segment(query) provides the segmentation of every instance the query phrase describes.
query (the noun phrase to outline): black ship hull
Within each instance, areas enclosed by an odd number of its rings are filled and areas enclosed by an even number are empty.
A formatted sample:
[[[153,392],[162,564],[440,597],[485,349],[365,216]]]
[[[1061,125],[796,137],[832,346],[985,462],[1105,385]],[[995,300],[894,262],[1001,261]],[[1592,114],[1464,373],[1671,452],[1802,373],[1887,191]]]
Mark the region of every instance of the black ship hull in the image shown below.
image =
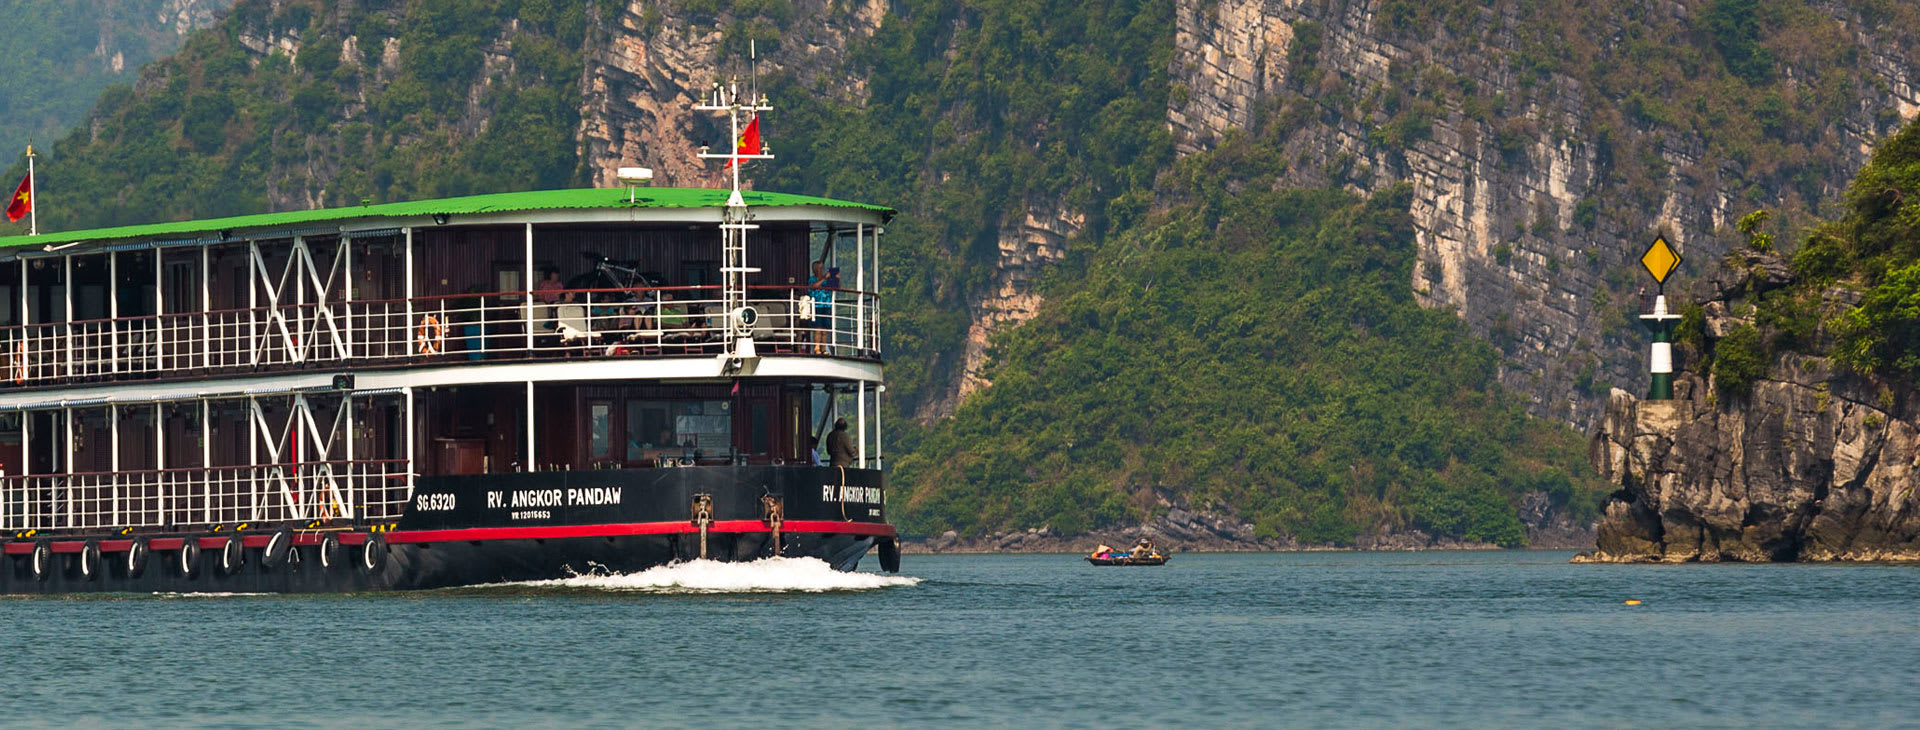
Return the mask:
[[[384,525],[236,525],[213,532],[106,535],[14,535],[0,550],[0,593],[154,592],[348,592],[421,589],[551,579],[594,573],[628,573],[700,557],[724,561],[749,561],[773,556],[817,558],[840,570],[854,570],[871,548],[880,547],[883,569],[899,569],[894,529],[885,522],[880,475],[870,470],[805,467],[694,467],[690,468],[560,472],[420,478],[402,520]]]

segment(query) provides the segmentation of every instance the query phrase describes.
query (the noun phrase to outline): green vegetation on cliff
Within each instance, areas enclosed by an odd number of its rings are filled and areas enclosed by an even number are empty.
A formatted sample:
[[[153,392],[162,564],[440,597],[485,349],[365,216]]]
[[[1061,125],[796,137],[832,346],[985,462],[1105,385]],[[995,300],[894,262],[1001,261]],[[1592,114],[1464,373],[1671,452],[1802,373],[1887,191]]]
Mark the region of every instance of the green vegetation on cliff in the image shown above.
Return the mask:
[[[1724,389],[1740,392],[1746,382],[1763,374],[1776,352],[1792,351],[1831,356],[1854,371],[1920,384],[1920,122],[1915,122],[1882,143],[1846,191],[1842,217],[1814,227],[1790,257],[1791,281],[1773,290],[1748,292],[1756,325],[1742,326],[1713,345],[1711,367]],[[1749,231],[1754,250],[1771,250],[1759,233]],[[1728,265],[1739,266],[1740,261],[1729,258]]]
[[[92,113],[92,128],[70,135],[47,149],[42,226],[67,229],[267,211],[270,194],[316,206],[561,187],[580,180],[575,137],[579,121],[581,56],[588,6],[544,0],[409,0],[384,11],[326,1],[240,2],[221,26],[193,35],[177,55],[157,62],[142,78],[143,90],[120,85],[107,90]],[[290,56],[275,44],[297,38],[298,53]],[[488,44],[503,34],[509,39],[496,49]],[[262,56],[250,47],[274,46]],[[511,22],[518,32],[500,33]]]
[[[991,386],[967,401],[953,419],[938,423],[897,467],[907,528],[921,533],[952,527],[975,535],[1006,525],[1049,525],[1069,533],[1151,516],[1163,496],[1252,521],[1263,536],[1345,544],[1370,529],[1416,527],[1438,534],[1511,546],[1525,541],[1515,508],[1519,493],[1540,488],[1577,516],[1592,517],[1597,491],[1583,475],[1581,439],[1569,430],[1527,418],[1495,385],[1496,352],[1469,336],[1455,316],[1418,307],[1407,285],[1415,252],[1406,186],[1360,201],[1340,191],[1261,189],[1248,173],[1281,165],[1273,149],[1236,138],[1223,148],[1182,161],[1169,194],[1185,201],[1108,241],[1083,248],[1045,283],[1048,302],[1038,320],[998,338]]]
[[[174,51],[183,37],[163,14],[166,0],[0,0],[0,16],[7,23],[0,46],[0,143],[7,165],[31,137],[40,144],[50,143],[69,131],[95,104],[103,91],[113,84],[131,82],[142,65]],[[215,0],[199,4],[211,8],[225,7],[231,0]]]
[[[969,323],[967,300],[985,288],[996,266],[1003,226],[1020,223],[1029,204],[1054,204],[1086,216],[1086,237],[1092,239],[1138,218],[1152,202],[1154,177],[1173,157],[1164,108],[1173,24],[1171,0],[1130,0],[1095,5],[1067,0],[910,0],[897,3],[876,34],[850,49],[850,75],[869,78],[871,98],[856,104],[796,86],[790,75],[771,82],[783,104],[780,127],[790,131],[773,174],[760,178],[761,187],[883,203],[905,211],[888,238],[887,299],[890,399],[912,413],[958,378],[959,350]]]

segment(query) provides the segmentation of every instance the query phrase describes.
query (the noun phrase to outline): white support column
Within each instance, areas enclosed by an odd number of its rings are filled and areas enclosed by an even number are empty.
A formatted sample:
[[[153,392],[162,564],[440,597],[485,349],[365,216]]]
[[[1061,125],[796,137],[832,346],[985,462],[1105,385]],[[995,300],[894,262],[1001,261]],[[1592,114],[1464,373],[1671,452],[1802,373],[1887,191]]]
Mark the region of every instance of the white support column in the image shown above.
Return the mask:
[[[343,338],[348,359],[354,358],[353,327],[353,309],[354,273],[352,251],[354,239],[344,235],[337,239],[343,250],[344,268],[342,274],[344,280],[342,293],[344,318]]]
[[[28,289],[30,262],[25,259],[17,259],[20,266],[20,318],[23,341],[16,345],[16,357],[20,357],[30,362],[30,358],[37,354],[36,349],[24,344],[33,341],[31,334]],[[28,367],[22,363],[15,366],[24,370]],[[26,474],[27,472],[23,463],[21,474]],[[23,446],[23,457],[26,453]]]
[[[524,257],[523,285],[527,292],[522,295],[523,303],[523,318],[525,334],[525,346],[528,353],[532,353],[534,349],[535,323],[533,290],[535,286],[533,263],[534,235],[533,224],[529,222],[526,226]],[[532,432],[529,426],[529,442],[528,465],[532,464],[531,436]],[[529,419],[531,419],[531,383],[529,383]]]
[[[73,331],[72,324],[74,320],[72,308],[72,291],[73,287],[72,272],[72,255],[63,255],[63,281],[62,285],[63,301],[63,320],[66,324],[63,338],[66,344],[66,375],[70,377],[74,375]]]
[[[857,463],[864,469],[867,465],[867,393],[868,385],[862,381],[857,383],[856,410],[856,428],[858,432],[857,451]]]
[[[527,381],[526,386],[525,432],[525,444],[526,452],[523,469],[530,472],[537,471],[536,440],[536,429],[534,398],[534,381]]]
[[[210,414],[209,402],[204,397],[197,400],[199,411],[203,480],[203,522],[212,523],[212,505],[214,500],[211,489],[205,486],[211,484],[212,465],[211,460],[211,447]]]
[[[210,246],[201,246],[201,273],[200,277],[201,311],[200,317],[201,323],[201,365],[203,369],[211,367],[211,351],[214,346],[211,333],[210,312]]]
[[[404,314],[401,341],[405,343],[406,355],[411,355],[418,351],[418,346],[413,340],[415,328],[413,313],[414,281],[413,250],[413,229],[410,227],[403,229],[404,240],[403,259],[404,279],[403,284]],[[408,452],[411,459],[411,445]],[[411,395],[409,395],[409,405],[411,402]],[[411,476],[408,486],[411,487]],[[411,411],[409,406],[409,416]]]
[[[120,477],[121,467],[119,455],[119,406],[114,404],[107,405],[108,415],[110,459],[110,526],[120,526]]]
[[[74,487],[72,478],[74,456],[72,452],[74,424],[72,416],[73,412],[71,408],[64,408],[62,412],[63,445],[63,463],[61,472],[65,475],[67,502],[67,517],[66,526],[71,527],[75,526],[74,519]]]
[[[353,513],[353,504],[358,501],[357,492],[359,485],[357,477],[359,469],[355,461],[356,450],[355,446],[356,438],[353,394],[349,392],[343,395],[341,405],[345,427],[346,489],[342,490],[346,498],[344,504],[339,505],[341,512],[336,517],[350,518]]]
[[[405,415],[403,419],[406,431],[405,435],[407,479],[408,494],[410,498],[414,488],[417,471],[416,450],[415,396],[414,389],[410,386],[402,388],[405,395]]]
[[[260,472],[258,454],[258,433],[261,426],[259,416],[260,408],[256,397],[248,396],[247,401],[247,414],[249,442],[248,467],[248,482],[251,489],[250,507],[253,515],[257,517],[262,497],[262,491],[260,485]]]
[[[118,358],[120,335],[120,329],[118,299],[117,252],[109,251],[107,255],[109,267],[107,294],[109,306],[109,321],[107,329],[109,372],[116,374],[120,372]]]
[[[157,525],[164,525],[164,518],[169,503],[168,484],[165,473],[166,465],[166,451],[164,405],[158,402],[153,404],[152,419],[155,442],[155,452],[152,482],[155,486],[159,509]],[[156,252],[156,267],[159,262]]]
[[[883,429],[881,415],[881,395],[887,388],[882,384],[876,387],[874,397],[874,414],[875,422],[874,426],[875,450],[875,469],[884,470]]]
[[[866,269],[865,265],[866,247],[866,232],[867,228],[865,224],[856,224],[856,246],[855,271],[856,285],[855,306],[856,314],[853,332],[853,346],[856,351],[865,349],[866,331]]]
[[[154,312],[152,332],[153,340],[150,344],[154,353],[152,369],[157,372],[164,370],[166,354],[170,351],[164,340],[166,318],[165,317],[164,271],[162,253],[163,249],[155,248],[153,252],[153,265],[155,290],[154,299]]]
[[[295,340],[288,357],[294,362],[304,362],[306,353],[311,349],[311,339],[304,307],[305,302],[306,278],[301,273],[311,273],[311,260],[305,249],[304,236],[295,235],[289,255],[288,268],[292,269],[292,286],[295,297],[292,326]],[[308,264],[308,272],[302,272],[303,264]]]
[[[257,321],[258,291],[263,282],[259,277],[262,266],[260,262],[257,242],[249,241],[248,246],[248,314],[248,361],[250,365],[257,365],[260,343]]]

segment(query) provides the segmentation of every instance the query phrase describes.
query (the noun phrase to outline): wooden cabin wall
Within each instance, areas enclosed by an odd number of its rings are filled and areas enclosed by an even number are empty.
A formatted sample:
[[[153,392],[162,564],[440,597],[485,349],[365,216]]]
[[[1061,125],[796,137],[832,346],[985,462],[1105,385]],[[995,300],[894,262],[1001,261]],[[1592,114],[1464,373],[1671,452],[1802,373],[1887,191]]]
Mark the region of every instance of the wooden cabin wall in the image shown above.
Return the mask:
[[[156,457],[158,449],[154,427],[153,406],[149,405],[119,406],[118,435],[118,460],[119,471],[146,471],[158,468]],[[103,450],[107,448],[107,444],[101,444]]]
[[[64,286],[66,279],[64,264],[61,258],[54,257],[33,258],[27,263],[29,287],[28,314],[30,324],[63,321],[66,317]]]
[[[199,248],[160,249],[159,257],[164,287],[162,302],[165,314],[180,314],[202,311],[202,253]]]
[[[0,414],[0,476],[24,474],[26,470],[23,448],[23,436],[24,414],[18,413]]]
[[[586,252],[597,252],[623,264],[640,258],[639,270],[661,275],[666,286],[718,285],[722,254],[719,230],[709,223],[683,227],[653,228],[572,226],[535,228],[536,272],[557,268],[564,282],[592,272],[593,261]],[[789,276],[805,284],[807,228],[803,225],[770,226],[748,234],[748,263],[763,270],[749,276],[749,285],[785,284]],[[698,270],[706,281],[695,282],[691,275]]]
[[[415,296],[431,296],[466,293],[494,293],[499,285],[496,273],[501,270],[520,272],[524,270],[525,246],[525,230],[523,226],[463,227],[415,231],[414,242]]]
[[[23,268],[27,264],[23,261],[17,260],[8,262],[0,262],[0,326],[17,326],[21,324],[22,304],[21,276]]]
[[[164,406],[163,415],[166,431],[165,467],[170,468],[191,468],[204,466],[201,440],[202,436],[198,404],[188,403],[184,404],[168,404]]]

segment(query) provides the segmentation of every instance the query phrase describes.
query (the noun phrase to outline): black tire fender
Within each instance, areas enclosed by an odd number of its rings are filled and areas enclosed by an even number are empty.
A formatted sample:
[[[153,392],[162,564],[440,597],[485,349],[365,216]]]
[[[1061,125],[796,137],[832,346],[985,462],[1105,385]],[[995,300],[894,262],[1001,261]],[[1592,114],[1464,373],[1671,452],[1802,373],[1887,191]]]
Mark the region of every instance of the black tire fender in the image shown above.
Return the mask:
[[[50,544],[43,539],[35,542],[29,558],[31,575],[38,581],[44,582],[49,578],[52,572],[53,557]]]
[[[318,547],[318,558],[323,572],[330,570],[341,563],[341,545],[336,535],[330,533],[323,536]]]
[[[198,536],[186,536],[176,556],[176,564],[182,576],[190,579],[196,577],[199,571],[201,550]]]
[[[93,581],[98,579],[102,571],[101,551],[97,541],[89,540],[83,544],[82,550],[76,555],[76,566],[81,579],[88,581]]]
[[[242,537],[239,533],[231,533],[226,537],[219,554],[221,572],[226,575],[236,574],[245,564],[245,552]]]
[[[150,554],[150,546],[146,537],[134,537],[131,541],[126,554],[124,564],[128,578],[138,578],[144,573]]]
[[[292,550],[294,534],[291,528],[286,526],[282,526],[273,533],[263,551],[260,559],[263,567],[269,569],[279,568],[288,562],[288,556]]]
[[[370,574],[379,572],[384,565],[388,556],[388,547],[384,538],[378,534],[370,534],[362,547],[360,558],[360,566],[363,571]]]

